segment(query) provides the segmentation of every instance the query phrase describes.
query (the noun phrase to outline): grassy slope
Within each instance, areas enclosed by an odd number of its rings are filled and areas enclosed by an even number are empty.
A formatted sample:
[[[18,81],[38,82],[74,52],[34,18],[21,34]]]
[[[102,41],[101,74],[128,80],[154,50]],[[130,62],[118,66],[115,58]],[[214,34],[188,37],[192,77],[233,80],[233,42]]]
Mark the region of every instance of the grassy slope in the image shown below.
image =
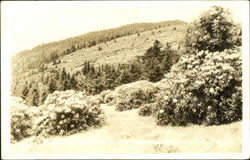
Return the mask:
[[[84,61],[91,61],[97,64],[107,64],[105,63],[111,64],[126,63],[136,58],[136,56],[141,55],[145,53],[147,49],[151,47],[156,39],[164,44],[168,42],[172,43],[173,48],[177,48],[179,43],[183,37],[186,29],[186,24],[179,24],[181,25],[169,26],[140,33],[140,37],[136,34],[119,38],[116,39],[116,42],[110,41],[106,43],[102,43],[96,46],[80,50],[73,53],[65,56],[61,58],[62,63],[57,66],[60,68],[65,67],[69,71],[76,71],[80,69]],[[102,46],[102,51],[98,51],[98,46]],[[175,26],[176,30],[173,30]],[[154,34],[151,33],[154,32]]]
[[[171,126],[161,127],[156,125],[153,117],[142,117],[137,115],[137,110],[133,110],[121,112],[116,112],[113,106],[109,106],[103,105],[102,107],[104,110],[107,117],[107,122],[103,127],[64,137],[60,137],[58,136],[50,138],[40,145],[31,145],[32,138],[26,139],[16,144],[12,144],[12,152],[18,154],[127,154],[140,153],[138,154],[147,153],[216,153],[237,153],[241,152],[241,127],[242,123],[238,122],[227,125],[213,126],[207,126],[209,127],[193,125],[186,127],[169,127]]]

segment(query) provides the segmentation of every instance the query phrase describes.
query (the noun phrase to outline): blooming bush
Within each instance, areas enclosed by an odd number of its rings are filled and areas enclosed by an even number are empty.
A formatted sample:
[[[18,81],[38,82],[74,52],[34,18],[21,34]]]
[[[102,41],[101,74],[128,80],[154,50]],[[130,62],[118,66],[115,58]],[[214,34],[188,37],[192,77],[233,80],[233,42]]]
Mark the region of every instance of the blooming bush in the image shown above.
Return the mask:
[[[150,104],[145,104],[140,107],[138,111],[138,114],[141,116],[149,116],[153,114],[155,107],[154,109],[155,105],[154,103],[148,103]]]
[[[240,46],[241,44],[241,26],[233,23],[231,14],[228,10],[218,6],[214,6],[209,9],[209,10],[202,13],[200,17],[190,24],[190,26],[187,30],[187,32],[185,40],[185,45],[187,48],[187,52],[195,52],[196,50],[200,51],[204,50],[208,50],[212,52],[217,51],[222,51],[225,49],[229,49],[235,46]]]
[[[31,136],[33,133],[33,122],[34,118],[38,115],[39,111],[34,107],[30,107],[26,105],[25,106],[25,101],[23,101],[23,99],[16,97],[12,97],[11,102],[11,142],[13,143],[21,140],[24,138]]]
[[[105,90],[103,91],[99,94],[102,100],[103,101],[106,95],[110,92],[112,91],[110,90]]]
[[[101,103],[103,103],[102,100],[101,96],[99,94],[97,95],[96,95],[92,96],[94,95],[87,96],[85,100],[86,100],[87,105],[98,107],[100,107]]]
[[[114,91],[108,90],[104,90],[106,91],[102,91],[100,94],[101,99],[102,97],[102,102],[106,104],[110,104],[110,105],[114,104],[115,96],[115,95]]]
[[[90,105],[85,101],[86,96],[81,92],[76,93],[76,92],[72,90],[62,91],[60,92],[56,91],[48,96],[45,101],[43,106],[40,106],[43,108],[42,115],[36,122],[37,126],[35,130],[35,135],[39,137],[39,136],[58,135],[66,135],[78,132],[79,131],[84,130],[92,126],[96,126],[102,124],[105,118],[102,110],[98,107]]]
[[[201,51],[196,54],[183,57],[178,64],[173,67],[171,73],[167,74],[165,80],[160,82],[161,85],[168,85],[167,89],[161,91],[157,96],[156,104],[157,112],[157,123],[160,125],[185,125],[189,123],[212,125],[215,124],[221,124],[228,123],[242,119],[242,90],[241,85],[242,81],[241,54],[241,48],[234,48],[236,49],[225,50],[222,52],[215,52]]]
[[[142,105],[145,104],[149,103],[154,101],[155,95],[158,91],[158,89],[153,83],[146,81],[139,81],[132,83],[123,85],[115,89],[116,99],[115,98],[116,110],[121,111],[133,109],[138,108]]]

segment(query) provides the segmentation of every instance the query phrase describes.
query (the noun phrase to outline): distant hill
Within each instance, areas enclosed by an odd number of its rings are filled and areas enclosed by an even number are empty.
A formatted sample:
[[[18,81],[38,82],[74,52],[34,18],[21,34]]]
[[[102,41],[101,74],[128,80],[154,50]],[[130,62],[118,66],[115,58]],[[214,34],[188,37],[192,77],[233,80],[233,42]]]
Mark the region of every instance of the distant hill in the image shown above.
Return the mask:
[[[60,71],[64,68],[70,75],[74,74],[78,71],[81,71],[86,61],[97,66],[104,64],[114,65],[119,64],[130,64],[139,56],[143,55],[153,44],[155,40],[160,41],[164,46],[166,43],[170,43],[173,49],[180,53],[179,51],[182,47],[181,42],[185,35],[187,27],[187,23],[180,21],[165,21],[167,22],[151,23],[141,23],[131,24],[112,29],[93,32],[83,35],[71,38],[38,46],[30,50],[21,52],[12,58],[12,94],[19,97],[22,93],[24,88],[27,84],[34,84],[39,90],[40,94],[48,87],[47,84],[53,73]],[[93,39],[98,43],[92,46],[87,46],[74,49],[67,52],[67,47],[72,49],[72,45],[77,46],[93,41]],[[87,37],[95,37],[92,39],[88,39]]]
[[[122,49],[119,47],[124,44],[116,43],[118,45],[110,46],[106,46],[111,44],[111,41],[117,39],[116,41],[121,41],[116,38],[119,38],[128,36],[128,40],[125,44],[131,43],[129,38],[138,36],[141,34],[146,38],[146,31],[155,30],[166,27],[182,25],[186,24],[185,22],[177,20],[173,21],[167,21],[155,23],[137,23],[125,25],[117,28],[91,32],[86,34],[74,37],[69,38],[62,40],[41,45],[37,46],[30,50],[26,50],[19,53],[12,58],[12,71],[13,75],[21,74],[33,69],[43,70],[45,65],[51,62],[56,63],[59,58],[65,56],[68,58],[66,55],[70,55],[72,53],[81,53],[84,51],[91,52],[96,49],[94,46],[101,44],[103,48],[99,48],[99,50],[103,49],[100,53],[102,54],[108,48],[111,50],[115,50],[113,47],[120,48],[116,50]],[[88,57],[96,57],[95,53],[89,53]],[[150,38],[146,41],[150,42]],[[106,55],[103,57],[105,60]],[[161,31],[164,32],[164,30]],[[150,37],[153,38],[153,36]]]

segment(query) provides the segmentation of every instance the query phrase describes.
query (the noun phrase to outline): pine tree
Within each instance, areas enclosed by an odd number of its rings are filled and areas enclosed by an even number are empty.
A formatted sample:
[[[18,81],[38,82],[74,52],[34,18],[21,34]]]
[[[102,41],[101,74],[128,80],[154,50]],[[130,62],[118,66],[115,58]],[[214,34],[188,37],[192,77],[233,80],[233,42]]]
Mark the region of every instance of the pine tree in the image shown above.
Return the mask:
[[[25,100],[26,100],[26,98],[29,92],[29,90],[27,82],[26,82],[24,87],[22,91],[21,98]]]
[[[56,87],[56,83],[54,79],[52,78],[54,77],[51,77],[48,87],[48,89],[49,93],[53,93],[57,88]]]
[[[164,76],[164,74],[168,72],[171,68],[173,64],[177,61],[178,61],[178,57],[176,53],[171,48],[170,44],[167,43],[166,48],[164,49],[162,49],[163,45],[157,40],[156,40],[151,48],[148,49],[144,55],[145,56],[138,57],[141,59],[137,62],[141,64],[140,65],[142,69],[141,72],[141,79],[145,79],[154,82],[161,80]]]
[[[70,85],[70,81],[69,83],[68,79],[67,79],[63,81],[63,89],[64,91],[67,90],[71,89]]]
[[[77,84],[77,80],[75,79],[75,75],[73,74],[70,80],[70,89],[76,89]]]
[[[34,106],[38,106],[39,104],[39,94],[37,88],[33,88],[32,93],[32,98],[31,105]]]
[[[67,74],[65,68],[63,67],[61,74],[61,80],[63,80],[67,78]]]
[[[46,99],[48,95],[47,91],[44,90],[41,95],[40,98],[40,104],[43,104]]]

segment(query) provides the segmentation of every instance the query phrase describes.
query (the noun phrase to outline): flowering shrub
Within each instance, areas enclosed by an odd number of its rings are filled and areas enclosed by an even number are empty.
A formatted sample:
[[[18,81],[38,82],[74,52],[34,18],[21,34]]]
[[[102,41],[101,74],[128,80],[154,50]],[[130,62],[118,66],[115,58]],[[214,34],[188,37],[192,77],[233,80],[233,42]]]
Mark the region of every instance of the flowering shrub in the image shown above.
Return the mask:
[[[115,96],[114,91],[108,90],[104,90],[106,91],[102,91],[100,94],[101,99],[102,97],[102,102],[106,104],[114,104],[114,102]]]
[[[16,97],[12,97],[11,102],[11,142],[13,142],[13,143],[21,140],[24,138],[31,136],[33,133],[33,123],[32,123],[34,119],[38,114],[39,113],[36,108],[25,105],[25,101],[23,101],[23,99]]]
[[[115,89],[116,99],[115,98],[116,110],[121,111],[128,110],[136,108],[139,108],[141,105],[152,102],[154,101],[155,95],[158,91],[158,89],[153,83],[146,81],[139,81],[132,83],[123,85]]]
[[[190,27],[188,28],[185,40],[185,46],[187,47],[187,51],[190,52],[195,52],[195,50],[201,51],[202,50],[208,50],[212,52],[217,51],[222,51],[225,49],[229,49],[233,47],[234,46],[240,46],[241,44],[241,28],[240,26],[233,23],[231,14],[228,10],[218,6],[213,6],[207,11],[203,12],[199,18],[190,24]]]
[[[91,95],[89,96],[87,96],[86,99],[85,98],[87,104],[91,106],[100,107],[100,106],[102,102],[103,104],[102,99],[100,95],[94,95],[96,96]]]
[[[154,103],[148,103],[150,104],[145,104],[140,107],[138,111],[138,114],[141,116],[149,116],[153,113],[155,105]]]
[[[56,91],[48,96],[45,101],[43,106],[41,106],[43,109],[42,116],[36,121],[37,126],[35,130],[35,135],[39,137],[39,136],[58,135],[66,135],[78,132],[79,131],[84,130],[92,126],[101,125],[105,118],[102,110],[98,107],[89,105],[85,100],[85,95],[81,92],[76,93],[76,92],[72,90],[62,91],[60,92]]]
[[[240,47],[235,49],[225,50],[222,52],[216,52],[200,51],[199,53],[192,55],[187,55],[180,60],[178,64],[173,67],[171,73],[167,74],[165,80],[160,82],[161,85],[167,85],[169,89],[162,90],[157,96],[156,104],[157,112],[157,123],[160,125],[185,125],[189,123],[212,125],[215,124],[221,124],[228,123],[242,119],[242,90],[241,86],[242,80],[241,55],[241,51]]]
[[[110,92],[112,91],[110,90],[105,90],[103,91],[99,94],[102,100],[103,101],[106,95]]]

